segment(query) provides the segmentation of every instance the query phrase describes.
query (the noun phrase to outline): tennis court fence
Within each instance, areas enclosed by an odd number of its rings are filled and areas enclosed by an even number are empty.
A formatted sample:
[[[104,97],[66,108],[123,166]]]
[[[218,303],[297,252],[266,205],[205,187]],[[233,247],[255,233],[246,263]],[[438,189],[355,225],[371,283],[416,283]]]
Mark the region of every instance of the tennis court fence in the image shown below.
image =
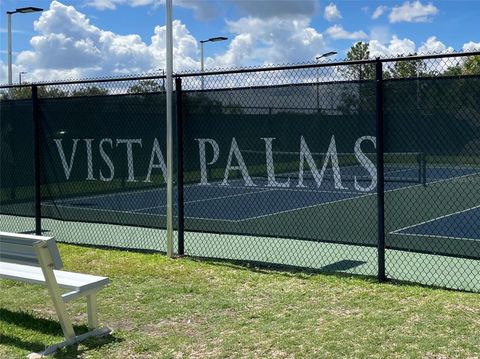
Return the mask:
[[[480,291],[480,52],[471,52],[284,66],[174,74],[174,184],[175,254],[324,272],[338,272],[379,277],[380,282],[391,279],[471,291]],[[0,86],[1,163],[0,172],[0,230],[51,234],[63,242],[142,250],[166,251],[166,116],[165,76],[145,76]]]

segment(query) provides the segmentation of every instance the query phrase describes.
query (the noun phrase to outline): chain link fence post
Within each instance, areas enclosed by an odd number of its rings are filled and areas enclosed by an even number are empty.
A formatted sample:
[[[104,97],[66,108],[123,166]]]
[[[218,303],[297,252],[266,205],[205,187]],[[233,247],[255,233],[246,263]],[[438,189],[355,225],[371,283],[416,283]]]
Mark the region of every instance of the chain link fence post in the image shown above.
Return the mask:
[[[178,224],[178,255],[183,257],[184,253],[184,188],[183,165],[183,116],[182,109],[183,105],[182,100],[182,80],[179,76],[175,78],[176,100],[176,114],[177,136],[177,186]]]
[[[41,150],[40,146],[41,126],[39,114],[38,89],[37,85],[32,85],[31,89],[32,111],[32,115],[34,127],[34,177],[35,175],[34,184],[34,195],[35,217],[35,235],[42,235],[41,214]]]
[[[383,283],[386,279],[385,270],[385,224],[384,201],[384,125],[383,92],[383,68],[382,63],[378,57],[375,63],[376,99],[376,147],[377,169],[377,192],[378,248],[378,280]]]

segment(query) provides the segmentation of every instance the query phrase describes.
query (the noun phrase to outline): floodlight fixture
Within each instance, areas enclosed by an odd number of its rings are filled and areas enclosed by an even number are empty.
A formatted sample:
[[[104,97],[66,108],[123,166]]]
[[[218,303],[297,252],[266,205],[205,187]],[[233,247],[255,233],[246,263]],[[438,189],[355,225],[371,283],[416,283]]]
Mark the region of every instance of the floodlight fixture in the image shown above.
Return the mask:
[[[204,70],[204,53],[203,44],[209,42],[216,42],[228,40],[228,38],[223,36],[219,36],[217,37],[212,37],[208,39],[200,41],[201,53],[201,71],[203,74]],[[202,75],[201,80],[201,88],[203,91],[204,87],[204,79]]]
[[[6,13],[8,16],[8,72],[8,84],[12,86],[12,33],[11,18],[13,14],[19,13],[23,14],[28,13],[40,12],[44,10],[42,8],[34,7],[23,7],[21,8],[17,8],[16,10],[12,11],[7,11]]]

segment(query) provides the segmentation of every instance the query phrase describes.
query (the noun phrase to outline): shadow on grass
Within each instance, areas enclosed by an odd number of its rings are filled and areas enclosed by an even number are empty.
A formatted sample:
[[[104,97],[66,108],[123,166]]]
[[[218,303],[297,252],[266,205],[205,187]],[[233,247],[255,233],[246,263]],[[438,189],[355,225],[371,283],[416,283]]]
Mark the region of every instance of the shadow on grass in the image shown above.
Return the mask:
[[[268,274],[275,272],[281,275],[317,275],[317,274],[338,276],[339,277],[351,277],[360,278],[371,282],[377,278],[372,274],[370,275],[346,272],[349,270],[368,263],[364,261],[348,260],[342,260],[328,264],[319,268],[311,268],[282,264],[277,264],[268,262],[254,261],[233,260],[217,258],[191,257],[184,257],[190,260],[215,265],[219,265],[239,269],[248,270],[254,272]]]
[[[348,260],[343,260],[325,265],[319,268],[313,268],[268,262],[255,261],[198,256],[182,255],[175,258],[185,258],[192,261],[224,266],[239,269],[249,270],[255,272],[267,274],[274,272],[286,275],[316,275],[318,274],[343,278],[358,278],[370,283],[379,283],[376,271],[369,274],[350,273],[348,270],[361,265],[368,264],[364,261]],[[381,283],[386,283],[430,289],[436,289],[470,293],[478,293],[478,291],[461,288],[454,288],[432,284],[428,284],[393,278],[387,278]],[[129,249],[104,245],[81,244],[77,243],[62,242],[63,244],[88,248],[96,248],[104,250],[110,250],[125,251],[144,254],[157,254],[166,255],[166,252],[148,249]],[[372,267],[376,269],[377,263]]]
[[[313,268],[268,262],[228,259],[220,258],[183,255],[175,258],[185,258],[197,262],[201,262],[216,265],[220,265],[238,269],[243,269],[266,274],[270,273],[273,271],[287,275],[297,274],[300,275],[313,275],[317,274],[332,275],[343,277],[352,277],[361,278],[371,282],[376,280],[376,274],[367,275],[367,274],[350,273],[346,271],[368,263],[364,261],[350,260],[341,260],[324,266],[319,268]],[[65,244],[87,248],[95,248],[103,250],[114,250],[121,251],[127,249],[103,245],[97,245],[62,242]],[[128,252],[147,254],[161,254],[166,255],[166,252],[144,249],[128,249]]]
[[[4,334],[0,334],[0,343],[3,345],[8,346],[15,347],[19,349],[31,352],[39,352],[45,349],[45,345],[46,344],[34,341],[26,341],[16,337]]]
[[[107,335],[107,336],[91,338],[85,341],[81,342],[81,346],[77,345],[73,345],[60,350],[55,353],[53,357],[59,359],[70,359],[80,357],[88,357],[88,351],[97,349],[102,346],[114,343],[119,343],[123,341],[123,340],[112,335]]]
[[[44,334],[59,337],[58,342],[64,341],[63,333],[59,322],[55,320],[36,317],[30,313],[21,311],[11,311],[4,308],[0,308],[0,321],[6,323]],[[55,357],[62,358],[74,358],[79,354],[91,349],[93,349],[108,343],[117,342],[122,341],[111,334],[104,337],[97,337],[91,338],[81,343],[87,349],[78,350],[77,345],[71,346],[64,349],[55,354]],[[46,347],[56,343],[39,343],[39,342],[3,334],[0,334],[0,343],[7,346],[13,346],[17,348],[31,352],[42,352]],[[79,335],[88,331],[87,325],[74,325],[75,334]]]
[[[351,260],[342,260],[317,268],[312,268],[300,267],[282,264],[274,264],[267,262],[262,262],[235,260],[216,258],[193,257],[183,256],[190,260],[209,264],[227,267],[240,270],[247,270],[258,273],[269,274],[273,272],[280,275],[289,276],[295,275],[300,276],[318,275],[331,276],[339,278],[357,278],[369,283],[388,284],[399,286],[415,287],[433,290],[443,290],[456,292],[473,293],[478,293],[478,291],[459,288],[452,288],[444,286],[414,282],[414,281],[403,280],[392,278],[387,278],[380,283],[375,273],[370,275],[366,274],[349,273],[348,270],[360,265],[366,264],[368,262]]]
[[[56,336],[63,337],[63,333],[59,322],[52,319],[39,318],[30,313],[22,311],[11,311],[4,308],[0,308],[0,321],[12,324],[16,326],[50,335]],[[75,332],[78,333],[89,331],[88,330],[85,324],[80,326],[74,326]]]

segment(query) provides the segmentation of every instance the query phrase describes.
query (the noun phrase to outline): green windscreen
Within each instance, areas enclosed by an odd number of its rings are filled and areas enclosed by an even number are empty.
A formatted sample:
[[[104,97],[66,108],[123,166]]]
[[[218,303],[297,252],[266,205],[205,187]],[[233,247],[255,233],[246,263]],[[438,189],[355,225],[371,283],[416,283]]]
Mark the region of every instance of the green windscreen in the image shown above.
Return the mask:
[[[347,83],[303,84],[196,92],[187,90],[184,95],[186,105],[184,122],[185,201],[185,225],[187,231],[240,234],[254,236],[296,239],[375,246],[377,239],[375,139],[375,89],[373,80]],[[418,167],[414,153],[413,158],[405,159],[403,164],[412,168],[414,179],[405,175],[405,180],[418,180]],[[204,102],[215,106],[197,106],[189,108],[188,103],[196,104]]]
[[[2,100],[0,103],[0,156],[1,160],[0,171],[0,213],[22,216],[33,216],[34,212],[34,145],[34,138],[32,108],[31,101],[27,100]],[[8,230],[7,223],[5,223],[2,228]]]
[[[164,207],[162,192],[165,186],[165,103],[165,95],[158,93],[151,94],[137,94],[44,99],[40,101],[43,132],[42,145],[42,172],[43,176],[42,197],[42,215],[46,217],[74,221],[107,223],[164,228],[164,214],[138,211],[139,208]]]
[[[425,158],[426,185],[386,193],[385,207],[386,243],[390,248],[475,258],[480,258],[480,228],[478,224],[480,213],[477,209],[480,204],[480,94],[480,79],[477,75],[460,78],[431,78],[395,80],[385,80],[385,151],[390,152],[403,152],[420,151]]]

